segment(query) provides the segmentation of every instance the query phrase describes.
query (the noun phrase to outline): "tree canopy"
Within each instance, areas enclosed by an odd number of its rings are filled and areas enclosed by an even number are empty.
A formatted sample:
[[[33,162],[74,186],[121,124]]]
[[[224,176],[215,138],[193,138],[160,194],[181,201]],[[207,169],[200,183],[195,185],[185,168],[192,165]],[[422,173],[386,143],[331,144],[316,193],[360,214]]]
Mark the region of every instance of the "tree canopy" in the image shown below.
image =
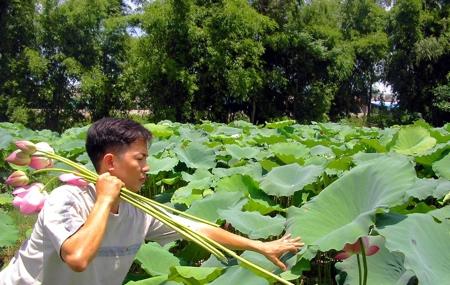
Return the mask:
[[[166,119],[183,122],[206,120],[225,122],[239,118],[247,118],[255,124],[287,117],[301,122],[338,120],[352,113],[364,112],[371,113],[371,100],[380,99],[374,84],[381,82],[392,87],[394,100],[398,101],[395,123],[403,123],[421,117],[438,126],[450,118],[450,3],[442,0],[409,0],[387,1],[365,0],[315,0],[311,1],[293,0],[282,1],[274,0],[159,0],[153,1],[93,0],[4,0],[0,4],[0,120],[21,122],[30,127],[60,130],[106,116],[129,116],[132,110],[144,110],[148,120],[156,121]]]

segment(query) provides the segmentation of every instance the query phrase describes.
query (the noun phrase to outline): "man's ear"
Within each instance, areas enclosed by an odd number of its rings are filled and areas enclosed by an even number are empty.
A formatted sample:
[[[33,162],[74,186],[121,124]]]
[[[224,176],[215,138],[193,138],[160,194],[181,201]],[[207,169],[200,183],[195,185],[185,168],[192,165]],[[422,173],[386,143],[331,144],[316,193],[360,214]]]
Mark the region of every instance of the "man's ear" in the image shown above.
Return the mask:
[[[115,158],[114,154],[110,153],[106,153],[103,157],[103,163],[105,167],[108,171],[109,172],[114,171],[115,163]]]

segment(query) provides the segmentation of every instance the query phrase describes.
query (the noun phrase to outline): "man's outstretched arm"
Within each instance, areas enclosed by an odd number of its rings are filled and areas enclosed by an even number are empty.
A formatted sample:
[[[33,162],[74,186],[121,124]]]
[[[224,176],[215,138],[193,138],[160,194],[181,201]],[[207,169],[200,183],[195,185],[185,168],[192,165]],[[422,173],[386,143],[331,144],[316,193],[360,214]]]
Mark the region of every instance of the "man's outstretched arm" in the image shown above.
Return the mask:
[[[202,225],[196,230],[199,232],[230,249],[245,250],[249,250],[257,252],[263,255],[272,262],[283,270],[287,269],[285,264],[279,259],[283,254],[289,252],[296,253],[304,245],[300,237],[292,238],[290,234],[286,235],[279,239],[268,242],[264,242],[256,240],[252,240],[229,232],[223,229],[207,225]]]

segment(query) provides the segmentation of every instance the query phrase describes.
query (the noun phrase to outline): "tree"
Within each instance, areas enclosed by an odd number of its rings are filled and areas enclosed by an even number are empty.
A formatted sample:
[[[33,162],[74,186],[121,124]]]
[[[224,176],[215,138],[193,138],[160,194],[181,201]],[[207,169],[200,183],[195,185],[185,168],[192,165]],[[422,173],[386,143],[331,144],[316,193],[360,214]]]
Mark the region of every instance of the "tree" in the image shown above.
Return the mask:
[[[448,81],[448,77],[450,62],[449,42],[450,36],[448,16],[450,12],[450,4],[446,1],[416,1],[398,1],[392,12],[391,22],[389,28],[391,36],[391,54],[389,62],[388,79],[398,97],[401,109],[413,113],[417,113],[427,120],[437,125],[448,121],[450,114],[447,107],[445,92]]]

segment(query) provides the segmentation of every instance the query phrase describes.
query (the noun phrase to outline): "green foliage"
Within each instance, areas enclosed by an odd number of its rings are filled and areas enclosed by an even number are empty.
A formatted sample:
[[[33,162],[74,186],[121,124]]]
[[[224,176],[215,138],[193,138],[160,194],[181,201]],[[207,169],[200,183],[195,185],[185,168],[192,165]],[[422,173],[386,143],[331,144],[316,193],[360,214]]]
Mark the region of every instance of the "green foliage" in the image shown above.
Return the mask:
[[[263,127],[240,121],[233,122],[228,125],[210,122],[194,125],[166,121],[146,126],[155,131],[148,161],[152,172],[141,193],[171,204],[189,213],[221,224],[229,230],[248,237],[269,240],[276,238],[287,232],[295,236],[300,235],[308,246],[299,253],[283,256],[290,269],[283,273],[259,254],[244,252],[244,256],[289,280],[309,280],[306,276],[317,275],[325,266],[342,270],[339,279],[342,284],[353,284],[357,277],[356,261],[354,257],[337,265],[333,255],[348,243],[353,243],[358,237],[367,236],[381,247],[381,252],[368,258],[369,268],[369,284],[406,284],[415,278],[432,284],[445,273],[448,258],[434,256],[446,250],[443,241],[448,239],[448,200],[449,192],[448,167],[450,130],[448,126],[434,128],[422,120],[411,125],[380,129],[328,123],[301,125],[292,120],[272,122]],[[186,243],[169,244],[164,247],[149,242],[141,247],[129,278],[131,284],[203,283],[220,284],[234,280],[248,284],[271,284],[273,280],[267,280],[232,260],[226,265],[212,259],[205,261],[207,254]],[[87,127],[67,129],[62,135],[46,130],[33,131],[19,124],[0,123],[0,157],[4,157],[13,150],[13,140],[26,139],[36,142],[44,140],[50,142],[59,153],[85,163],[89,162],[83,148]],[[19,219],[15,222],[2,215],[0,227],[6,227],[8,244],[13,243],[30,226]],[[2,208],[11,210],[11,194],[1,195]],[[437,277],[429,270],[415,260],[426,260],[436,268]],[[0,167],[2,180],[11,172],[11,166],[4,162]],[[315,261],[326,255],[326,265],[320,265]],[[324,278],[333,280],[332,273],[328,272]],[[201,265],[201,269],[189,267]]]

